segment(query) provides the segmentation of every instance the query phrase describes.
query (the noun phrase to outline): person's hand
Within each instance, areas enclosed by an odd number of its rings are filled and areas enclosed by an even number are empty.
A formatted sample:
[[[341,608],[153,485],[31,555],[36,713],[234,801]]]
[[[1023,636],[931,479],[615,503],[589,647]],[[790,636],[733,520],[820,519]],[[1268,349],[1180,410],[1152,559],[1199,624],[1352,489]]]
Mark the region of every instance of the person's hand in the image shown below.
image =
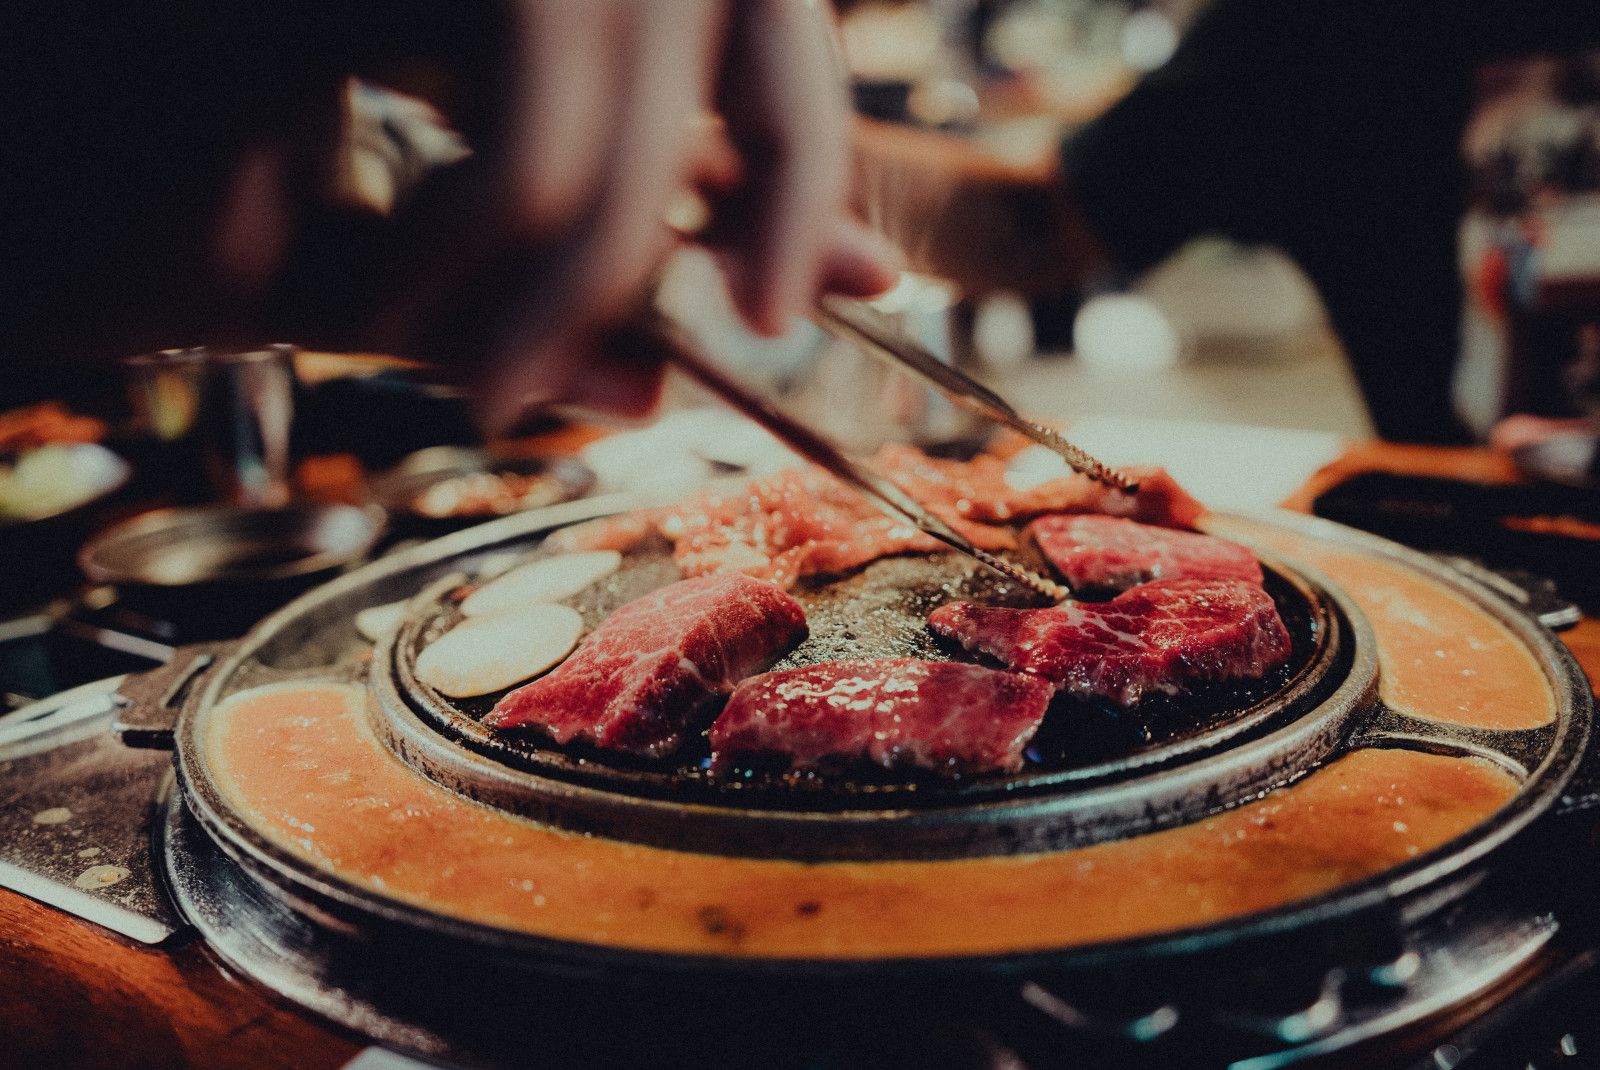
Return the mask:
[[[631,415],[648,411],[658,391],[659,369],[600,349],[595,342],[606,328],[628,317],[675,237],[663,221],[671,201],[685,187],[699,186],[712,204],[716,223],[705,239],[720,253],[737,306],[754,329],[777,334],[825,288],[866,296],[892,284],[892,253],[845,215],[849,120],[844,85],[834,58],[831,15],[825,3],[806,0],[522,0],[516,6],[504,138],[486,154],[491,186],[474,219],[447,237],[443,250],[394,305],[402,334],[440,313],[450,325],[437,340],[441,347],[469,332],[481,332],[480,410],[489,429],[503,428],[531,402],[569,402]],[[708,152],[706,113],[721,115],[720,146]],[[487,321],[462,325],[462,310]]]

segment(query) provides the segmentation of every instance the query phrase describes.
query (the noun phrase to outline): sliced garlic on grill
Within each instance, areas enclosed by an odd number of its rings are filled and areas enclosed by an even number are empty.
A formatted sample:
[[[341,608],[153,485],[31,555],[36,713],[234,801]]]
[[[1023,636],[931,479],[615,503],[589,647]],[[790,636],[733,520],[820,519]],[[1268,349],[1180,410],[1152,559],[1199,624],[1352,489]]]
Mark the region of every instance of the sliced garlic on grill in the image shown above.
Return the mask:
[[[538,603],[555,602],[577,593],[596,581],[617,571],[621,562],[621,554],[612,549],[567,554],[543,559],[510,570],[468,596],[461,606],[461,612],[468,617],[486,616]]]
[[[404,600],[366,608],[356,613],[354,619],[355,628],[364,638],[372,642],[377,642],[397,627],[403,619],[407,602]]]
[[[467,619],[426,647],[416,659],[416,677],[448,697],[459,698],[491,693],[536,676],[562,661],[576,645],[584,627],[580,615],[569,607],[551,604],[537,604],[495,614]]]

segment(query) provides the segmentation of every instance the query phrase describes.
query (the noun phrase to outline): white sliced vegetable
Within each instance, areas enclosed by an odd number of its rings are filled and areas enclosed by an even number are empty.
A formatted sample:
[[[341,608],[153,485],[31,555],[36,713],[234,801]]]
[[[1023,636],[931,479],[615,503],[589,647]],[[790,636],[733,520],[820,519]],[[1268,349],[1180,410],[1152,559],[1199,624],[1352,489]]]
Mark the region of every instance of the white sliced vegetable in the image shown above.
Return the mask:
[[[568,606],[539,604],[497,614],[465,620],[424,649],[416,660],[416,677],[448,697],[466,697],[491,693],[530,678],[558,664],[575,647],[584,627],[580,615]]]
[[[468,596],[460,607],[466,617],[481,617],[539,603],[554,602],[577,593],[596,581],[615,572],[621,564],[621,554],[613,550],[599,550],[567,554],[543,559],[512,569]]]
[[[486,582],[507,572],[527,555],[521,551],[506,551],[486,555],[478,561],[475,578],[480,582]]]
[[[403,600],[395,602],[371,607],[361,610],[355,615],[354,622],[358,632],[369,641],[376,642],[397,628],[403,619],[407,602]]]

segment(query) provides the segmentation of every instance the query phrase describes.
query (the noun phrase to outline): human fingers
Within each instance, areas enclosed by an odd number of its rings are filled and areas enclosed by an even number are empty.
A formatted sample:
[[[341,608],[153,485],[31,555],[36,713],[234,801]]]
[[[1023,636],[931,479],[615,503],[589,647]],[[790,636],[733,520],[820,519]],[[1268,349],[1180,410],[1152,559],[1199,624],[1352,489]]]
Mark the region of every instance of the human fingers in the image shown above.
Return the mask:
[[[620,95],[611,157],[606,162],[606,180],[595,195],[595,211],[588,224],[582,300],[605,314],[637,299],[642,285],[672,243],[664,221],[670,202],[702,166],[703,137],[698,128],[705,112],[714,63],[721,50],[724,13],[722,0],[632,0],[636,10],[629,39],[630,83]]]
[[[823,254],[820,277],[820,290],[852,297],[872,297],[894,286],[905,266],[904,259],[895,246],[879,233],[847,217],[840,217],[832,227],[832,239]]]
[[[747,163],[747,177],[737,192],[718,206],[731,293],[750,325],[766,333],[781,333],[791,317],[811,304],[823,273],[830,223],[842,209],[848,165],[848,110],[841,68],[835,59],[831,18],[823,4],[810,0],[751,0],[734,6],[718,106],[727,120],[729,137]]]
[[[726,219],[712,218],[706,201],[724,198],[744,181],[747,170],[720,117],[702,114],[691,122],[692,139],[689,179],[693,188],[684,190],[668,217],[681,235],[715,250],[726,277],[739,271],[737,227],[729,228]],[[820,259],[818,291],[861,297],[874,295],[893,286],[906,264],[902,252],[884,235],[847,214],[839,213],[828,223]]]
[[[538,337],[526,332],[518,358],[501,370],[498,383],[478,395],[481,420],[491,429],[506,428],[527,404],[537,402],[565,404],[616,417],[637,418],[647,415],[659,401],[667,348],[642,341],[638,331],[614,332],[602,323],[591,330],[581,327],[552,336]],[[819,269],[819,289],[854,297],[870,297],[890,288],[898,278],[901,262],[895,249],[882,236],[843,215],[832,222]]]
[[[551,0],[516,0],[512,7],[511,73],[505,136],[505,195],[512,225],[538,236],[567,228],[583,212],[600,180],[611,147],[607,135],[620,108],[618,87],[625,84],[624,53],[616,47],[615,37],[627,30],[627,0],[586,0],[582,4]]]
[[[652,403],[659,387],[659,369],[606,357],[593,340],[607,327],[629,316],[639,302],[647,280],[673,243],[662,219],[669,201],[688,179],[694,138],[691,118],[705,110],[712,59],[721,50],[722,0],[612,0],[610,11],[617,20],[610,45],[624,59],[616,69],[621,83],[610,88],[609,131],[586,131],[588,139],[603,139],[607,148],[560,240],[529,251],[526,296],[506,304],[478,386],[481,419],[489,428],[504,427],[528,404],[572,402],[629,414]]]

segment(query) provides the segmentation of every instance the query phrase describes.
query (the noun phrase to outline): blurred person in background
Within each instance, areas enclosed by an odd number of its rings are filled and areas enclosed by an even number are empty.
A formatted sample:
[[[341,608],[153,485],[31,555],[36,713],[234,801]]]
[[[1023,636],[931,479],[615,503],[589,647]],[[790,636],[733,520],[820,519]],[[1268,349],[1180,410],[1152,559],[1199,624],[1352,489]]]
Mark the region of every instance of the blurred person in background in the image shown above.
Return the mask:
[[[463,368],[475,383],[485,424],[503,429],[527,403],[565,401],[636,415],[653,404],[660,373],[602,345],[607,328],[627,317],[674,238],[662,218],[684,188],[700,189],[716,212],[706,240],[719,254],[741,313],[755,330],[776,334],[823,289],[869,295],[892,282],[892,253],[845,214],[848,112],[828,5],[812,0],[383,0],[159,0],[138,4],[17,0],[0,10],[0,139],[6,147],[6,193],[0,200],[0,354],[11,400],[83,379],[76,366],[158,348],[273,340],[401,354]],[[459,162],[434,169],[375,210],[337,195],[338,151],[348,131],[347,79],[357,75],[426,100],[463,142]]]
[[[1173,56],[1100,117],[1065,138],[1059,156],[1036,168],[1015,168],[945,137],[876,124],[858,136],[857,189],[873,191],[873,218],[912,252],[916,266],[951,278],[973,293],[1000,286],[1035,294],[1143,272],[1196,236],[1219,234],[1241,242],[1277,245],[1293,257],[1315,283],[1355,370],[1379,434],[1390,440],[1450,443],[1470,440],[1452,404],[1451,384],[1459,349],[1464,286],[1458,264],[1458,233],[1468,202],[1468,170],[1461,151],[1480,66],[1499,57],[1577,50],[1600,44],[1600,5],[1590,0],[1213,0],[1191,27]]]

